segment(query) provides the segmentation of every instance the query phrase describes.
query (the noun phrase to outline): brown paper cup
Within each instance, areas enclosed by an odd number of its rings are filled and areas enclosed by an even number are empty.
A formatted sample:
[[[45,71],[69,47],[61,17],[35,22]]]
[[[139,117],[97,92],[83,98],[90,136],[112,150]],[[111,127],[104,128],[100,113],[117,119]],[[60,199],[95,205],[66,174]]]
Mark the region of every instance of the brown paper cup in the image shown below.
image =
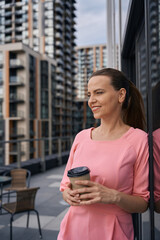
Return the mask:
[[[75,184],[75,181],[80,180],[90,180],[90,174],[89,173],[87,174],[82,176],[76,177],[69,177],[71,183],[72,189],[73,190],[80,188],[82,188],[86,186],[82,185]]]

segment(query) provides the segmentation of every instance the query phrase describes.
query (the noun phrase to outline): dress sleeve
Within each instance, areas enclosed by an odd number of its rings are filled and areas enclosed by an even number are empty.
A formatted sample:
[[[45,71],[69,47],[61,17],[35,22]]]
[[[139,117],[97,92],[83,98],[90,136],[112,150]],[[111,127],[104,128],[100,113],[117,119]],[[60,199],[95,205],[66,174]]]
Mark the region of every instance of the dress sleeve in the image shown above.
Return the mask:
[[[139,144],[136,152],[137,152],[137,159],[134,166],[134,178],[133,191],[133,195],[142,197],[145,201],[148,201],[149,199],[149,190],[148,192],[149,184],[149,162],[148,160],[149,156],[148,145],[148,141],[147,134],[144,140]]]
[[[67,185],[70,181],[68,177],[67,178],[67,173],[70,168],[71,170],[71,168],[73,161],[74,153],[76,149],[78,142],[78,135],[76,135],[76,136],[73,143],[71,148],[70,153],[66,167],[64,173],[60,186],[60,191],[63,192],[67,187]]]

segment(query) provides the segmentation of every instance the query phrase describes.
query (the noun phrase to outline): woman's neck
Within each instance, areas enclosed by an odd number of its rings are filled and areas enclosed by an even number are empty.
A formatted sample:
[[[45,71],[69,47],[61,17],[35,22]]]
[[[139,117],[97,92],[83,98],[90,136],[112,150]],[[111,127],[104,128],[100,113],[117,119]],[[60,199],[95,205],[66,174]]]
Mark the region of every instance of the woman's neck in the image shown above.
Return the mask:
[[[101,120],[101,125],[95,129],[92,133],[92,138],[96,140],[112,140],[116,139],[120,137],[126,132],[129,130],[130,126],[126,125],[122,120],[121,118],[120,120],[116,121],[109,122]]]

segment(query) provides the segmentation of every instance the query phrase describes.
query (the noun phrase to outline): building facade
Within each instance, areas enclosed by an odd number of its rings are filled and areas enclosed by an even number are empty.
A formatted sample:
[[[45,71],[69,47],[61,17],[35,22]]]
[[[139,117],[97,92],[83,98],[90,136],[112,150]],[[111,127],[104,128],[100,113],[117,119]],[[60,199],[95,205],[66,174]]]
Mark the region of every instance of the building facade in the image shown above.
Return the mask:
[[[32,138],[73,136],[76,132],[76,105],[75,101],[76,91],[75,82],[76,68],[75,59],[76,61],[75,38],[75,16],[75,0],[66,0],[68,1],[58,0],[2,0],[0,3],[0,124],[0,138],[5,141],[22,138]],[[54,152],[55,145],[51,140],[45,142],[45,153],[50,154]],[[35,157],[35,146],[29,146],[32,151],[24,150],[25,159]],[[8,164],[16,161],[16,151],[12,151],[13,155],[9,153],[6,162]],[[63,143],[62,150],[66,148],[67,143]]]
[[[122,49],[122,69],[126,74],[135,84],[139,89],[142,95],[144,101],[147,121],[146,133],[148,131],[149,155],[149,167],[150,173],[149,180],[150,198],[148,216],[147,213],[142,216],[142,224],[140,220],[138,235],[136,239],[160,239],[160,217],[156,209],[158,209],[157,204],[159,200],[160,192],[159,184],[160,182],[159,174],[160,170],[160,116],[159,112],[160,100],[160,32],[160,0],[147,0],[143,1],[133,0],[130,1],[123,44]]]

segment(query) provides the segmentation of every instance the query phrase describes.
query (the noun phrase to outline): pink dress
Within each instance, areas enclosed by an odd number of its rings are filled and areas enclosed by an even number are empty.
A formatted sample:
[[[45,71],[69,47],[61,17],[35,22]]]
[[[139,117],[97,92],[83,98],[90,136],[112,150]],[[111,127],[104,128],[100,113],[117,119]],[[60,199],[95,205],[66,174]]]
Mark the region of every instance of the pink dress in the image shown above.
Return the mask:
[[[121,138],[111,141],[96,141],[91,139],[91,134],[92,128],[80,132],[76,137],[72,146],[69,159],[67,164],[61,184],[60,189],[62,192],[66,187],[66,183],[70,182],[67,176],[67,171],[72,168],[80,166],[86,166],[90,168],[91,180],[104,185],[109,188],[115,189],[119,191],[141,197],[148,201],[149,196],[148,187],[148,143],[147,134],[141,130],[135,129],[131,127]],[[131,215],[115,205],[99,203],[85,206],[71,206],[61,223],[60,230],[58,237],[58,240],[132,240],[134,235]]]

